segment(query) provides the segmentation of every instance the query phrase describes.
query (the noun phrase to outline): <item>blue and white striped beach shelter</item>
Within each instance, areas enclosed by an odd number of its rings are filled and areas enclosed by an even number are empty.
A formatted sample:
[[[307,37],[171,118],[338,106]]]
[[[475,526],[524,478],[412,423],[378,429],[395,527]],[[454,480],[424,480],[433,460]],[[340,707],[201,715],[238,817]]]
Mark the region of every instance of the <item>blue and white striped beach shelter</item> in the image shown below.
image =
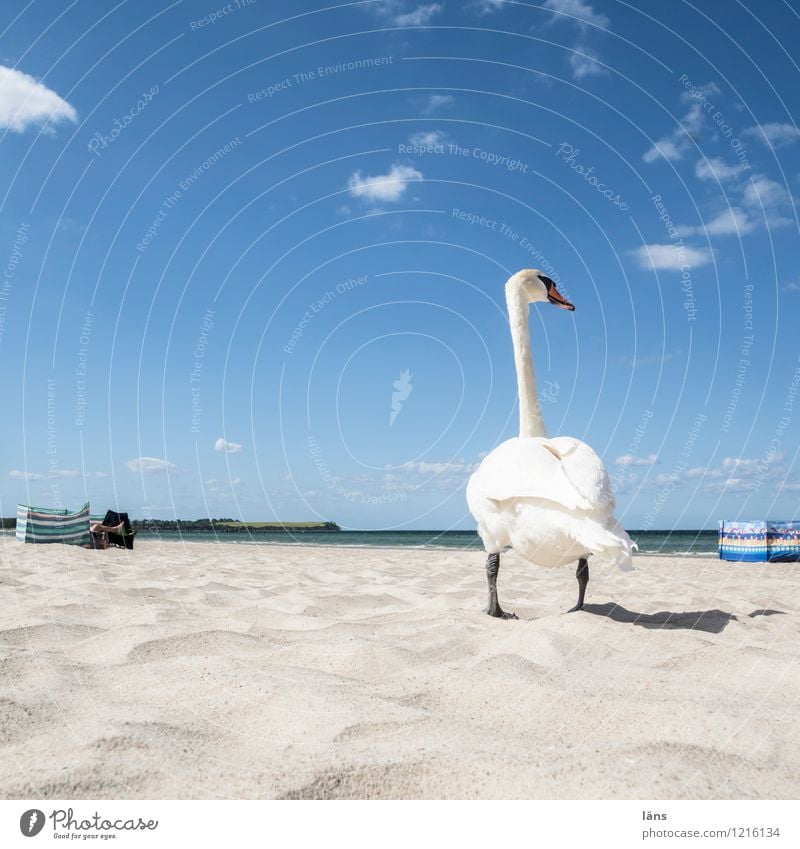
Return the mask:
[[[77,545],[88,545],[90,541],[90,510],[88,501],[80,510],[73,512],[40,508],[20,504],[17,509],[16,538],[19,542],[36,543],[57,543]]]
[[[720,559],[745,562],[777,562],[800,561],[800,521],[791,521],[758,520],[760,521],[719,521],[719,553]]]

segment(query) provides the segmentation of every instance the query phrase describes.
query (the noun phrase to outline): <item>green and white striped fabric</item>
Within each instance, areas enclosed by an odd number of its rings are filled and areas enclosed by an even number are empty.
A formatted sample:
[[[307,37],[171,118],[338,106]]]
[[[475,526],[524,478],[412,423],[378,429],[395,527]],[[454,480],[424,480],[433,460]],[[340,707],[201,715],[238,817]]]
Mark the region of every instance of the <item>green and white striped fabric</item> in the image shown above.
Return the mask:
[[[88,501],[79,511],[71,513],[63,510],[59,511],[33,507],[19,504],[17,510],[16,539],[21,542],[38,543],[58,543],[78,545],[88,545],[90,541],[89,522],[90,510]]]

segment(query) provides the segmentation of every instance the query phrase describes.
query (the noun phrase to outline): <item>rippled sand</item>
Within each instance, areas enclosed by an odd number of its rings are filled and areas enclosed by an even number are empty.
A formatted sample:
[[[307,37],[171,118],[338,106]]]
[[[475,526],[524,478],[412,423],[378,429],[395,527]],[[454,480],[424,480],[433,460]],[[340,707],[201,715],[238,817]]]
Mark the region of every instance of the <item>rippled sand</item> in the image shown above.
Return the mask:
[[[25,545],[0,538],[0,791],[5,798],[477,798],[797,798],[800,793],[800,675],[800,564],[738,565],[702,558],[636,557],[634,574],[593,567],[586,612],[562,615],[576,600],[573,570],[538,570],[506,555],[500,573],[500,600],[520,621],[495,621],[480,613],[486,599],[482,556],[475,553],[140,542],[133,552]]]

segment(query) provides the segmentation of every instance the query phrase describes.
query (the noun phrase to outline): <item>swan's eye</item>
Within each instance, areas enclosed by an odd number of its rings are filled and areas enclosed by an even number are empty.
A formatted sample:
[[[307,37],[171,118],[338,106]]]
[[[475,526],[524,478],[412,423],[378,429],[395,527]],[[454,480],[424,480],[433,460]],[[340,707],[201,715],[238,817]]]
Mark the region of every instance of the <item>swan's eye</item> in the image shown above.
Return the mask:
[[[540,274],[539,278],[545,285],[548,291],[555,285],[554,281],[548,277]]]

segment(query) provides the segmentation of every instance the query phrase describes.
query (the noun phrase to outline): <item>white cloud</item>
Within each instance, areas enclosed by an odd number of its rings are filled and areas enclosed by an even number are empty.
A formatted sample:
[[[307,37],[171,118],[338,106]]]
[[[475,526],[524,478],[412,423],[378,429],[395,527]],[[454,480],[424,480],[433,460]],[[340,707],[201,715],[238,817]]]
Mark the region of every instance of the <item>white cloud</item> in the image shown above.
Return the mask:
[[[699,133],[703,123],[703,113],[701,105],[695,102],[681,119],[680,123],[682,128],[690,137],[695,138]]]
[[[712,258],[711,252],[704,248],[695,248],[672,244],[646,244],[632,252],[643,270],[661,270],[680,271],[684,266],[695,267],[701,267],[711,262]]]
[[[91,472],[82,475],[80,471],[75,469],[54,469],[46,475],[42,474],[22,471],[14,469],[9,472],[9,476],[13,478],[25,480],[42,480],[48,477],[74,478],[83,477],[86,479],[98,479],[107,478],[107,474],[99,471]]]
[[[680,226],[676,228],[678,235],[685,237],[695,235],[705,236],[744,235],[752,232],[765,223],[773,227],[783,226],[791,223],[792,197],[783,185],[761,174],[755,174],[747,181],[734,187],[734,191],[741,194],[741,206],[734,206],[720,212],[702,226]],[[721,179],[729,179],[739,174],[739,169],[730,166],[720,160],[711,160],[707,163],[701,161],[696,164],[696,174],[702,179],[712,179],[715,175]]]
[[[796,292],[800,292],[800,281],[791,281],[787,283],[781,288],[785,291]]]
[[[502,10],[507,0],[476,0],[475,5],[481,14],[490,14]]]
[[[394,15],[392,18],[393,23],[399,26],[423,26],[431,21],[430,20],[443,10],[443,6],[440,2],[426,5],[421,5],[408,11]]]
[[[755,459],[755,458],[728,457],[723,459],[721,463],[721,471],[724,473],[734,474],[738,477],[756,475],[763,472],[784,459],[784,452],[778,451],[768,457]]]
[[[421,131],[413,133],[409,138],[409,143],[413,145],[426,146],[441,144],[445,142],[448,138],[446,134],[440,131],[435,130],[431,131]]]
[[[139,457],[127,461],[126,466],[131,472],[146,473],[167,473],[176,471],[177,467],[172,463],[164,459],[149,457]]]
[[[348,187],[351,195],[364,200],[373,201],[394,201],[399,200],[406,190],[410,181],[423,180],[423,174],[411,166],[394,164],[385,175],[365,176],[359,171],[352,174],[348,182]]]
[[[222,487],[225,487],[226,482],[231,489],[240,485],[241,485],[242,481],[240,477],[235,477],[227,481],[210,478],[205,481],[205,485],[210,493],[218,494],[222,492]]]
[[[381,18],[398,26],[420,26],[426,24],[444,9],[443,3],[437,2],[419,5],[411,0],[382,0],[382,2],[372,3],[366,9],[376,14]]]
[[[478,463],[469,463],[463,458],[449,460],[418,460],[408,461],[394,468],[387,466],[381,471],[366,473],[354,476],[336,478],[336,482],[345,485],[354,492],[365,493],[378,490],[389,493],[408,493],[438,491],[451,494],[462,489],[466,485],[468,477],[477,467]]]
[[[387,491],[403,491],[410,492],[434,489],[451,493],[465,486],[469,476],[478,466],[461,459],[443,461],[408,461],[393,471],[388,470],[384,471],[381,487]]]
[[[8,474],[11,478],[28,481],[31,480],[41,480],[45,477],[40,474],[15,469],[11,469]]]
[[[410,461],[401,465],[400,469],[420,474],[437,474],[450,473],[465,474],[473,472],[477,466],[472,464],[469,464],[462,460],[456,461],[435,462],[419,461]]]
[[[703,114],[701,104],[695,102],[680,120],[680,126],[667,136],[656,141],[643,155],[643,160],[649,164],[663,157],[670,161],[676,161],[682,159],[684,154],[691,148],[691,143],[698,135],[703,123]]]
[[[455,101],[454,97],[450,95],[433,94],[428,97],[426,102],[422,109],[422,114],[429,115],[444,107],[452,105]]]
[[[680,99],[684,102],[691,102],[701,97],[708,98],[721,95],[721,91],[719,87],[715,82],[711,82],[698,86],[692,91],[687,90],[681,93]]]
[[[224,453],[240,453],[242,449],[242,445],[238,443],[228,441],[221,437],[215,441],[214,447],[216,451]]]
[[[737,165],[730,165],[720,158],[716,157],[707,160],[702,159],[697,162],[695,168],[695,174],[700,180],[725,182],[741,175],[741,168]]]
[[[644,457],[638,457],[632,454],[624,454],[616,458],[614,462],[617,465],[625,467],[636,466],[651,466],[656,464],[659,462],[656,454],[652,453]]]
[[[697,467],[687,470],[686,477],[707,479],[703,489],[714,492],[744,492],[757,491],[764,481],[781,481],[782,489],[787,473],[785,462],[785,451],[766,452],[761,458],[727,457],[722,460],[718,467]]]
[[[711,235],[723,235],[736,234],[741,235],[750,232],[754,227],[753,223],[742,210],[736,207],[732,207],[723,211],[708,222],[705,226],[706,231]]]
[[[746,185],[742,197],[743,203],[750,208],[751,214],[760,219],[764,218],[767,224],[773,227],[783,226],[792,223],[793,219],[790,215],[793,205],[791,196],[784,186],[763,175],[754,175]]]
[[[724,480],[713,482],[706,487],[715,491],[724,490],[734,492],[746,492],[754,489],[753,482],[746,478],[739,478],[731,477]]]
[[[763,175],[754,175],[746,186],[743,195],[744,202],[752,207],[769,209],[786,204],[788,200],[788,194],[785,188],[780,184]]]
[[[14,132],[21,133],[30,126],[48,123],[55,124],[65,120],[76,122],[78,116],[74,107],[34,78],[15,69],[0,65],[0,127],[10,128]]]
[[[677,140],[671,137],[664,137],[653,144],[645,153],[642,158],[646,163],[650,164],[662,157],[670,161],[680,160],[689,144],[682,139]]]
[[[569,21],[583,27],[590,24],[601,27],[608,27],[610,20],[605,14],[597,12],[590,4],[579,0],[545,0],[543,8],[550,10],[553,14],[553,21],[562,20]]]
[[[672,483],[678,483],[681,479],[680,474],[676,472],[672,472],[670,473],[663,473],[656,476],[651,482],[652,485],[661,486]]]
[[[686,470],[685,475],[688,478],[719,477],[722,475],[721,470],[700,466],[702,467],[694,467]]]
[[[717,467],[695,466],[681,473],[674,472],[661,474],[650,480],[648,486],[657,486],[683,483],[695,479],[701,479],[704,491],[718,493],[736,493],[757,492],[765,481],[779,483],[781,489],[800,488],[800,483],[786,482],[788,470],[784,461],[786,457],[785,452],[780,451],[772,452],[767,451],[761,458],[740,458],[730,457],[724,458]]]
[[[607,70],[598,62],[599,56],[595,51],[585,46],[579,46],[569,55],[569,62],[573,72],[574,77],[579,80],[589,76],[606,74]]]
[[[702,235],[716,236],[725,235],[744,235],[751,232],[755,229],[755,222],[741,209],[737,207],[732,207],[722,211],[706,223],[698,226],[680,226],[676,228],[679,236]]]
[[[763,143],[777,147],[785,146],[796,142],[800,136],[800,130],[792,123],[769,122],[764,124],[758,125],[745,129],[741,134],[756,139]]]

